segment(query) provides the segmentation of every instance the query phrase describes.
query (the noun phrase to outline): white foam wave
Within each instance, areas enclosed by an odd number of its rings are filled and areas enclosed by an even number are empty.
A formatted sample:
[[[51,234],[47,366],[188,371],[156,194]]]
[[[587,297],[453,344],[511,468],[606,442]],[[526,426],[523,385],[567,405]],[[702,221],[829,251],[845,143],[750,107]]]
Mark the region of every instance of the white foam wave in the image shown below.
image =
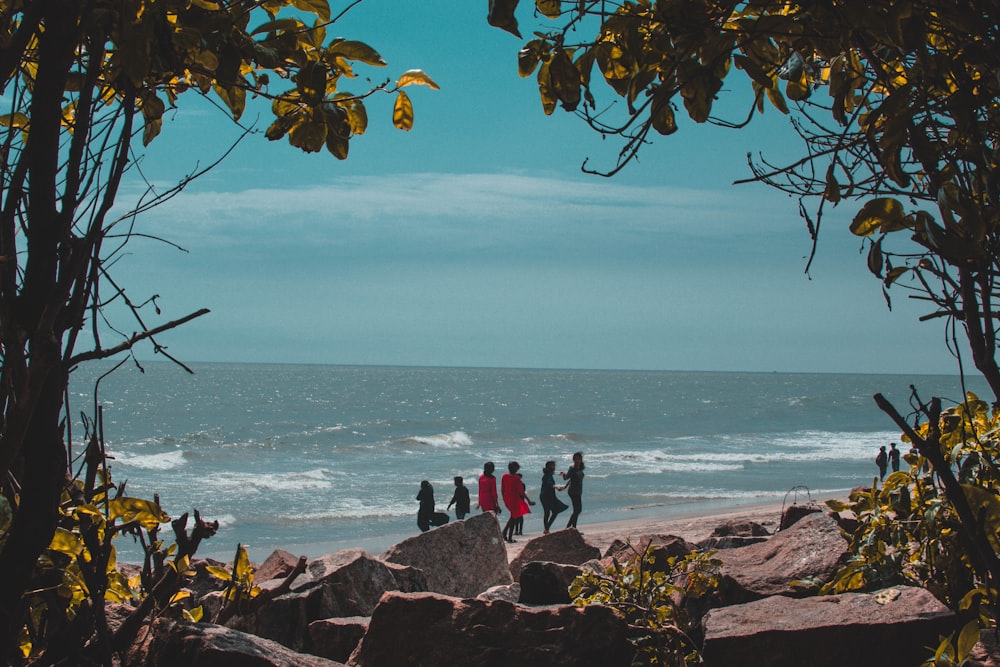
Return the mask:
[[[248,491],[284,491],[325,490],[333,487],[333,473],[326,469],[321,468],[299,472],[251,473],[240,473],[222,472],[207,476],[203,481],[207,484],[222,489],[236,489]]]
[[[135,468],[149,470],[170,470],[185,464],[185,451],[177,450],[155,454],[135,454],[128,452],[116,452],[112,454],[115,460],[123,465]]]
[[[471,438],[465,431],[456,431],[452,432],[428,436],[409,436],[396,441],[396,444],[409,445],[423,445],[437,448],[454,449],[466,448],[474,444]]]

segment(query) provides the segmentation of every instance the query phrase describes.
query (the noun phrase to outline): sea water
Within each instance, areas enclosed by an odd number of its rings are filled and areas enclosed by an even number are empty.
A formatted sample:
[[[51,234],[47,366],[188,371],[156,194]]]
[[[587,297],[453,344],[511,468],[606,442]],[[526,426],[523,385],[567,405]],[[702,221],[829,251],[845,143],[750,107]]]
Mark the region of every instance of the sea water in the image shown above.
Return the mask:
[[[220,521],[220,529],[198,553],[227,560],[241,543],[259,560],[278,547],[311,556],[357,545],[376,553],[417,532],[415,497],[424,478],[432,483],[439,511],[452,498],[454,476],[463,476],[475,503],[477,479],[485,461],[495,461],[498,479],[511,460],[520,462],[529,497],[537,499],[543,463],[551,458],[564,471],[575,451],[583,452],[586,465],[580,530],[590,523],[784,500],[793,490],[797,498],[840,492],[871,482],[877,471],[873,459],[880,445],[899,440],[899,431],[872,401],[874,393],[884,393],[904,415],[910,413],[910,385],[925,399],[935,394],[953,402],[964,396],[958,376],[615,371],[236,364],[195,364],[193,375],[168,362],[128,364],[95,382],[108,367],[94,363],[75,372],[70,396],[72,414],[91,413],[96,385],[113,481],[126,483],[127,495],[151,498],[156,494],[171,517],[197,509],[205,519]],[[128,538],[118,543],[122,559],[137,559],[140,552]],[[527,519],[525,533],[541,532],[540,504]],[[984,383],[972,381],[966,388],[986,395]]]

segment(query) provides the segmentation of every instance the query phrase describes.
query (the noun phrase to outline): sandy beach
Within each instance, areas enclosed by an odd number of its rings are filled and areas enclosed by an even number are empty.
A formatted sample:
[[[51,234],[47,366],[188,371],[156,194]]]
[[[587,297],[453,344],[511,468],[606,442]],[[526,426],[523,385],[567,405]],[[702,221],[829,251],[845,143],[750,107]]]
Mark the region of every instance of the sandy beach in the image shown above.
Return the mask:
[[[814,495],[809,499],[799,498],[794,502],[773,502],[707,509],[692,508],[689,512],[672,514],[668,516],[650,516],[611,522],[587,524],[586,513],[581,515],[578,528],[587,542],[599,548],[602,554],[615,539],[638,538],[644,535],[655,534],[676,535],[694,543],[709,537],[717,526],[727,522],[749,520],[760,524],[773,533],[778,528],[783,508],[793,504],[813,504],[825,507],[825,501],[834,498],[846,500],[846,494]],[[513,560],[531,539],[541,536],[541,532],[528,531],[522,536],[518,536],[514,544],[507,544],[508,559]]]

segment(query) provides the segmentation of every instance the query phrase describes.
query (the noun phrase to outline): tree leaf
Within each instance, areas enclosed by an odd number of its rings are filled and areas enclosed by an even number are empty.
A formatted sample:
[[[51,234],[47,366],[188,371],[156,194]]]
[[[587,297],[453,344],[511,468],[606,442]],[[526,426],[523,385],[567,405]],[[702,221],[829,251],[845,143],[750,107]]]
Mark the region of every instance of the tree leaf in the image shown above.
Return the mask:
[[[960,663],[964,661],[969,655],[976,644],[980,639],[980,629],[978,619],[973,619],[964,626],[959,636],[957,644],[957,653],[956,660]]]
[[[329,22],[331,18],[331,10],[327,0],[290,0],[292,6],[299,10],[313,14],[324,23]]]
[[[549,18],[557,18],[561,15],[560,0],[535,0],[535,5],[539,13]]]
[[[310,104],[316,104],[326,96],[327,76],[327,70],[325,65],[317,61],[308,61],[299,71],[295,79],[297,89],[304,101]]]
[[[542,54],[542,48],[543,44],[542,40],[536,39],[527,43],[518,53],[518,72],[520,77],[526,78],[534,72],[540,61]]]
[[[363,42],[350,40],[338,39],[332,42],[326,49],[326,55],[334,57],[341,57],[349,60],[361,62],[369,65],[381,67],[388,65],[375,49]]]
[[[83,550],[83,542],[80,536],[61,527],[57,527],[52,539],[49,545],[49,549],[71,556],[75,556]]]
[[[515,12],[519,0],[489,0],[489,4],[487,20],[489,24],[504,30],[521,39],[521,36],[515,16]]]
[[[902,205],[898,200],[891,198],[876,198],[865,203],[850,225],[850,231],[857,236],[869,236],[878,231],[894,231],[906,227]]]
[[[170,517],[155,502],[144,499],[128,497],[113,498],[108,503],[109,521],[121,518],[123,522],[137,521],[142,527],[148,530],[155,528],[160,524],[170,521]]]
[[[435,90],[440,90],[440,88],[426,73],[419,69],[411,69],[403,73],[397,81],[396,86],[400,88],[411,85],[425,85]]]
[[[398,128],[407,131],[412,130],[414,119],[413,108],[412,103],[404,91],[399,90],[394,104],[393,115],[393,124]]]
[[[318,152],[323,148],[327,138],[327,126],[326,121],[322,114],[309,113],[302,116],[301,121],[295,124],[291,129],[288,136],[290,144],[297,147],[306,152]]]

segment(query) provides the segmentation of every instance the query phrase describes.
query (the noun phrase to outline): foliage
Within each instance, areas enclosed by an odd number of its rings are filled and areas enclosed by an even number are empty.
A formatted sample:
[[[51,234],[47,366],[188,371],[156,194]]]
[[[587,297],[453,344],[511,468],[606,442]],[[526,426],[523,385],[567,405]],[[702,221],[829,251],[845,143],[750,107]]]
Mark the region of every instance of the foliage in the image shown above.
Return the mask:
[[[147,318],[162,314],[157,297],[135,298],[112,276],[115,263],[137,232],[137,215],[174,196],[212,164],[164,190],[152,183],[125,214],[117,198],[122,183],[131,173],[141,179],[142,148],[160,136],[168,112],[180,113],[180,96],[202,96],[239,122],[250,104],[268,104],[272,119],[263,134],[309,152],[326,151],[343,160],[351,139],[367,131],[366,101],[375,93],[395,95],[394,125],[407,131],[413,124],[413,104],[402,89],[416,85],[438,86],[420,69],[352,91],[360,67],[385,67],[379,52],[363,42],[327,35],[328,30],[356,1],[335,13],[327,0],[0,0],[0,344],[0,572],[0,663],[21,662],[21,633],[27,627],[34,657],[47,647],[58,651],[81,650],[64,639],[89,639],[91,628],[105,634],[99,611],[78,612],[103,597],[104,568],[114,560],[109,539],[129,526],[153,535],[153,501],[129,499],[105,477],[76,483],[67,395],[70,371],[82,362],[127,354],[147,340],[155,352],[179,363],[158,340],[161,334],[209,311],[202,310],[154,325]],[[164,572],[142,603],[162,608],[197,544],[211,529],[198,516],[190,535],[179,519],[172,524],[179,543],[171,556],[153,539],[149,577]],[[48,579],[71,578],[26,590],[35,583],[40,561]],[[112,595],[130,595],[120,582],[112,581]],[[131,322],[112,321],[114,308],[132,318]],[[73,627],[69,635],[52,634],[55,626]],[[106,652],[117,644],[101,637]],[[96,659],[110,665],[109,652]]]
[[[586,571],[575,579],[570,588],[570,595],[577,606],[597,603],[612,607],[623,615],[630,628],[630,641],[637,647],[634,665],[656,665],[681,666],[701,663],[696,643],[691,638],[692,623],[684,605],[686,601],[708,595],[718,587],[720,561],[711,557],[714,552],[693,553],[683,557],[672,556],[667,559],[665,568],[653,567],[656,561],[654,547],[650,542],[641,552],[630,545],[631,556],[621,563],[617,557],[604,574]]]
[[[978,637],[979,627],[994,627],[1000,603],[997,588],[996,552],[1000,551],[1000,478],[996,465],[1000,450],[1000,412],[969,392],[964,402],[941,412],[937,420],[930,420],[915,394],[916,414],[923,417],[916,426],[903,434],[902,439],[916,448],[903,457],[910,468],[891,474],[882,485],[853,491],[847,503],[828,501],[828,505],[837,512],[851,511],[859,522],[851,537],[851,559],[821,591],[825,593],[884,590],[896,585],[913,585],[925,588],[968,621],[956,641],[954,636],[942,638],[931,665],[961,664]],[[954,482],[960,486],[966,507],[952,501],[945,489]],[[970,530],[959,514],[971,511],[977,530]],[[941,458],[932,467],[930,459]]]

